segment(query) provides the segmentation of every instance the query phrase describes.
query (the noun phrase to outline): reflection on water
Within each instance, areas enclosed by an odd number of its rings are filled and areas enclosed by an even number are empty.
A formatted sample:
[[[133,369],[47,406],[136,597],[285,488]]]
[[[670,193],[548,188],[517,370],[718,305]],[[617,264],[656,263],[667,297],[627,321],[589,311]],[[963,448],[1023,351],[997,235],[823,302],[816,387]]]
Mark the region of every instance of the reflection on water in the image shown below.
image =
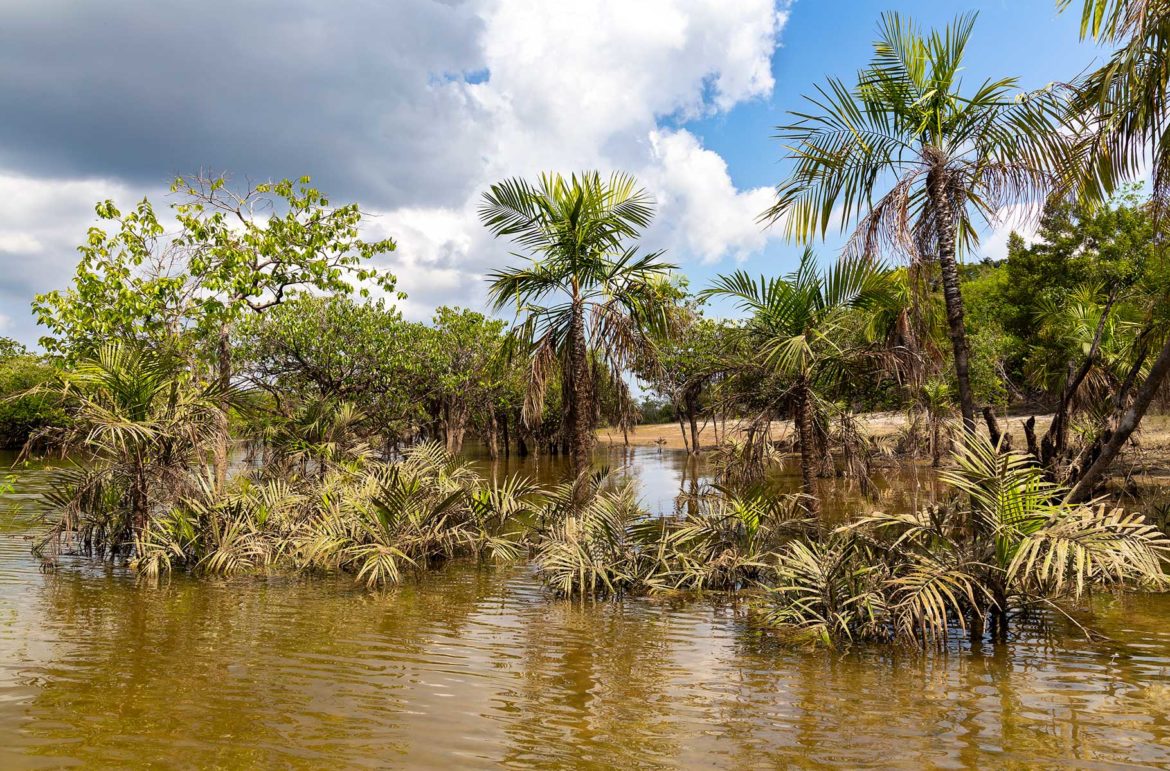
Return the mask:
[[[189,767],[458,767],[517,766],[738,768],[768,766],[1032,767],[1060,762],[1087,767],[1170,766],[1170,597],[1103,600],[1097,626],[1111,639],[1093,642],[1024,627],[1012,645],[925,655],[885,648],[846,655],[786,650],[747,623],[728,601],[640,600],[582,605],[549,600],[525,565],[487,571],[460,564],[386,595],[370,595],[343,579],[244,579],[200,582],[179,576],[162,588],[139,586],[121,570],[77,564],[46,576],[28,555],[28,520],[15,510],[0,514],[0,768],[170,766]],[[630,459],[650,508],[669,509],[688,468],[682,454],[639,448]],[[44,474],[21,471],[18,493],[35,494]],[[528,468],[528,473],[556,475],[556,469]]]
[[[677,497],[712,482],[712,471],[703,456],[697,458],[679,450],[650,447],[602,445],[595,450],[596,465],[610,468],[617,480],[631,480],[636,486],[646,510],[662,515],[675,512]],[[938,499],[943,492],[935,474],[930,468],[914,463],[898,463],[874,469],[871,490],[868,498],[862,496],[858,483],[847,479],[822,479],[817,481],[824,514],[833,518],[876,510],[911,510]],[[470,444],[466,453],[483,474],[500,478],[520,473],[546,484],[556,484],[569,474],[569,460],[563,456],[518,458],[514,456],[491,463],[478,445]],[[800,489],[799,470],[793,461],[774,471],[768,479],[769,486],[778,492],[790,493]]]

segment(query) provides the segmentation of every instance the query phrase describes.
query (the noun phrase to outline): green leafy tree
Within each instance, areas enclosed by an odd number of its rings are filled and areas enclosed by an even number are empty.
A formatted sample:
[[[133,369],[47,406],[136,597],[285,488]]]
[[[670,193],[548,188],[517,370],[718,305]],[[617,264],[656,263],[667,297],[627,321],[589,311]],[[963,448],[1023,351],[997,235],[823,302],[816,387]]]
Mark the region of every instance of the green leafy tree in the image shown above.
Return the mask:
[[[732,324],[704,318],[692,310],[670,335],[658,343],[656,360],[644,376],[656,394],[669,400],[689,429],[689,439],[684,431],[684,441],[692,454],[700,451],[698,423],[704,412],[710,409],[713,403],[711,390],[732,365],[732,354],[736,341],[736,333]]]
[[[823,234],[838,216],[843,227],[854,226],[851,250],[869,257],[884,247],[908,252],[916,263],[929,262],[940,270],[962,419],[967,432],[975,430],[975,402],[969,375],[969,352],[957,261],[959,254],[977,242],[979,222],[993,221],[1005,206],[1040,202],[1053,183],[1053,170],[1065,143],[1057,129],[1058,105],[1051,95],[1021,99],[1014,79],[987,80],[972,90],[964,90],[960,74],[976,16],[963,16],[943,30],[925,34],[895,13],[883,15],[873,57],[853,86],[832,78],[809,99],[809,110],[793,113],[796,121],[778,128],[780,139],[789,143],[792,172],[777,188],[777,201],[765,216],[772,221],[783,221],[788,235],[804,242]]]
[[[170,206],[180,228],[168,235],[147,199],[125,216],[109,201],[97,205],[97,214],[113,231],[92,227],[71,289],[37,296],[34,307],[39,321],[53,333],[45,338],[46,349],[66,352],[92,349],[92,339],[169,338],[188,330],[210,345],[220,393],[228,393],[231,381],[231,330],[245,314],[273,309],[299,290],[351,293],[357,283],[372,283],[393,292],[395,277],[370,265],[371,258],[394,249],[393,240],[365,241],[358,233],[362,215],[356,203],[336,207],[305,178],[260,184],[240,192],[232,191],[225,177],[178,177],[171,188],[179,199]],[[227,460],[227,412],[225,403],[216,453],[217,481],[225,480]]]
[[[324,399],[350,401],[364,413],[385,442],[392,444],[408,439],[413,428],[425,419],[423,404],[434,386],[428,351],[433,344],[431,330],[424,325],[403,320],[400,313],[380,300],[360,302],[346,295],[317,296],[302,294],[262,314],[247,315],[236,327],[232,366],[250,382],[271,394],[279,413],[286,415],[300,404]]]
[[[45,389],[57,378],[57,369],[40,357],[30,354],[24,346],[10,338],[0,336],[0,448],[19,448],[38,432],[52,426],[64,426],[66,419],[60,400]]]
[[[556,174],[542,176],[536,185],[518,178],[493,185],[483,198],[479,217],[495,236],[509,238],[530,253],[530,264],[491,273],[490,296],[497,310],[513,306],[522,321],[515,333],[531,348],[530,365],[524,417],[530,424],[541,416],[548,381],[558,372],[562,386],[563,422],[575,474],[589,468],[598,410],[593,357],[605,362],[615,390],[629,395],[622,376],[651,346],[650,334],[666,324],[661,288],[672,266],[661,261],[659,253],[640,254],[629,244],[649,224],[653,211],[652,201],[630,176],[618,173],[605,180],[598,172],[586,172],[566,178]]]
[[[181,252],[168,237],[149,200],[144,199],[125,214],[110,201],[98,202],[94,212],[102,225],[89,228],[86,242],[77,248],[81,256],[70,288],[37,295],[32,304],[37,322],[49,330],[39,341],[48,353],[64,360],[67,365],[92,356],[106,340],[134,341],[156,347],[168,344],[187,329],[190,323],[191,281],[183,272]]]
[[[1088,201],[1105,201],[1124,183],[1148,174],[1153,181],[1152,198],[1156,226],[1164,230],[1166,202],[1170,193],[1170,143],[1163,138],[1170,110],[1165,97],[1170,87],[1170,4],[1157,0],[1082,0],[1081,36],[1118,46],[1107,62],[1074,85],[1068,120],[1080,130],[1079,152],[1065,168],[1066,182]],[[1139,365],[1117,394],[1112,411],[1092,441],[1091,462],[1086,463],[1069,492],[1070,500],[1081,501],[1090,497],[1139,424],[1170,371],[1170,337],[1166,333],[1165,306],[1170,294],[1162,294],[1158,308],[1152,309],[1143,326],[1137,358]],[[1058,0],[1063,9],[1073,0]]]
[[[498,402],[502,397],[500,392],[506,387],[507,372],[505,350],[506,323],[466,309],[440,307],[434,316],[435,354],[431,374],[434,392],[439,402],[448,453],[454,455],[461,451],[467,430],[477,416],[484,436],[490,446],[491,454],[495,456],[499,421]]]
[[[1107,206],[1095,207],[1058,201],[1046,207],[1035,239],[1028,243],[1014,234],[1009,240],[1003,280],[999,288],[1004,306],[1004,325],[1006,330],[1024,340],[1033,331],[1037,316],[1046,308],[1057,306],[1085,286],[1094,285],[1116,287],[1131,287],[1152,264],[1156,256],[1153,219],[1135,187],[1114,198]]]

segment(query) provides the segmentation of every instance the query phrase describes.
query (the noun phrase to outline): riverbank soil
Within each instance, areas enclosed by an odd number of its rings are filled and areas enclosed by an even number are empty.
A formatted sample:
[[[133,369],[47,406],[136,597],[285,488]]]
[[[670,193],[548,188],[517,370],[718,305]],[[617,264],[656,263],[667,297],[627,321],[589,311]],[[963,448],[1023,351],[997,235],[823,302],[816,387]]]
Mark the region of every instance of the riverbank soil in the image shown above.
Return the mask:
[[[1170,415],[1149,415],[1143,420],[1140,431],[1135,434],[1137,446],[1126,451],[1117,468],[1129,469],[1155,483],[1170,485]],[[640,425],[628,433],[629,444],[633,446],[657,446],[669,449],[687,449],[679,423]],[[857,416],[870,436],[879,441],[892,439],[906,427],[906,415],[899,412],[879,412]],[[725,436],[738,437],[744,434],[748,426],[747,420],[729,420],[725,422],[708,421],[700,425],[700,445],[703,450],[713,449]],[[1030,415],[1014,415],[1000,418],[1001,428],[1012,435],[1014,448],[1024,448],[1026,443],[1023,425]],[[774,441],[792,441],[792,425],[790,421],[773,421],[769,429]],[[602,428],[597,433],[602,444],[621,445],[626,441],[619,429]],[[1036,434],[1042,436],[1051,421],[1051,415],[1036,415]],[[986,426],[980,425],[980,431],[986,431]]]

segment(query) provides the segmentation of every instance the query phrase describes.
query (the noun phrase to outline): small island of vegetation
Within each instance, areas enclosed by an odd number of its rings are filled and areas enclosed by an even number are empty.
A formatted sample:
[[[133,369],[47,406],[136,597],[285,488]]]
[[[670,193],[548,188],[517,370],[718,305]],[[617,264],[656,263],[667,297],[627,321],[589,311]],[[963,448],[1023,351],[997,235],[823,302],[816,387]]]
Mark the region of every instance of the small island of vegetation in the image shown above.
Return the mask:
[[[36,552],[50,569],[68,554],[125,563],[146,580],[171,574],[344,573],[372,591],[394,586],[451,560],[530,561],[552,596],[577,602],[665,592],[732,592],[746,597],[753,617],[787,641],[835,646],[870,641],[932,646],[955,636],[1006,641],[1014,616],[1040,611],[1065,615],[1093,590],[1166,590],[1170,540],[1150,495],[1134,481],[1144,468],[1170,459],[1141,453],[1137,440],[1170,394],[1170,273],[1165,246],[1170,147],[1164,140],[1168,8],[1135,0],[1086,0],[1083,34],[1118,47],[1106,65],[1069,85],[1026,92],[1012,78],[960,79],[974,15],[930,32],[893,13],[882,17],[871,61],[855,78],[826,80],[778,132],[788,162],[772,207],[760,216],[804,249],[794,270],[783,275],[726,274],[699,288],[642,240],[655,215],[655,200],[629,174],[588,171],[500,181],[483,194],[479,218],[516,256],[487,277],[490,309],[438,308],[429,324],[403,319],[395,277],[376,266],[395,241],[366,239],[360,207],[333,202],[306,177],[239,188],[226,176],[179,177],[166,212],[145,199],[127,209],[101,201],[70,285],[35,298],[43,354],[6,340],[0,346],[0,436],[28,456],[53,452],[73,462],[56,471]],[[620,443],[656,419],[711,465],[712,482],[692,489],[668,516],[644,508],[636,485],[594,461],[599,432]],[[868,497],[875,468],[893,463],[936,467],[947,493],[912,510],[880,512]],[[567,458],[568,472],[558,485],[482,472],[463,457],[471,441],[493,460],[514,455]],[[1035,240],[1012,236],[1006,260],[979,261],[979,235],[1009,211],[1030,211],[1040,222]],[[821,504],[825,481],[856,490],[847,517],[834,516]],[[817,254],[816,243],[837,226],[849,235],[841,255]],[[777,485],[772,472],[788,464],[799,471],[797,488]],[[875,412],[894,415],[884,433],[871,431]]]

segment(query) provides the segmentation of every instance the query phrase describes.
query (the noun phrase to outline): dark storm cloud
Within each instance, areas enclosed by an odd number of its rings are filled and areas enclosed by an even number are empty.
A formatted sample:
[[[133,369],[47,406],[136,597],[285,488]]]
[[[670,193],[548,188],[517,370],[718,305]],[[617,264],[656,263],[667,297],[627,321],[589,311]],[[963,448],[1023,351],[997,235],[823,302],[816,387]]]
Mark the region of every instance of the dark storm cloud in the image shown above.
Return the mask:
[[[107,3],[55,0],[0,1],[0,167],[36,177],[106,177],[146,186],[160,185],[175,173],[205,168],[258,179],[309,174],[330,193],[382,206],[453,203],[464,198],[477,157],[479,122],[458,76],[484,77],[477,49],[481,23],[463,3],[428,0],[319,0],[178,2],[149,0]]]

